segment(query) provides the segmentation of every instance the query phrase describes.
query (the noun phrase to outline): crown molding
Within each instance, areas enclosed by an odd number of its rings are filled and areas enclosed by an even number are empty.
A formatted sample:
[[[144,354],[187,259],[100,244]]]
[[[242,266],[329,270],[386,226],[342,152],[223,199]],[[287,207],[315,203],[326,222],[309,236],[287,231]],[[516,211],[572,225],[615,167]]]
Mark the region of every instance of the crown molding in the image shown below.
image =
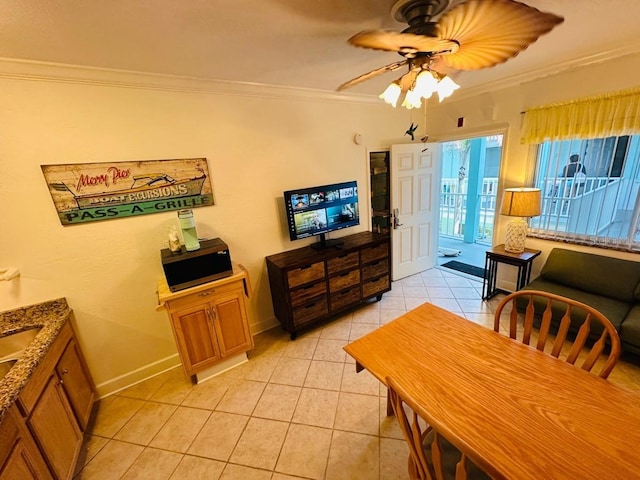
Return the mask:
[[[189,93],[268,98],[307,101],[324,101],[344,103],[380,103],[376,96],[348,93],[348,94],[322,90],[244,82],[238,82],[191,77],[82,66],[0,57],[0,79],[6,79],[86,85]]]
[[[463,87],[456,91],[454,95],[456,100],[463,100],[483,94],[509,88],[553,76],[558,75],[571,70],[609,61],[627,56],[640,55],[640,44],[629,44],[623,46],[564,62],[558,63],[548,67],[538,69],[520,74],[510,76],[488,83],[476,86]]]
[[[282,99],[286,100],[373,104],[380,104],[379,96],[372,94],[348,93],[306,88],[220,80],[123,70],[92,67],[0,57],[0,79],[9,79],[99,86],[190,93]],[[627,56],[640,54],[640,43],[624,45],[601,52],[527,72],[510,76],[491,82],[475,86],[463,86],[447,101],[458,101],[520,85],[580,68]]]

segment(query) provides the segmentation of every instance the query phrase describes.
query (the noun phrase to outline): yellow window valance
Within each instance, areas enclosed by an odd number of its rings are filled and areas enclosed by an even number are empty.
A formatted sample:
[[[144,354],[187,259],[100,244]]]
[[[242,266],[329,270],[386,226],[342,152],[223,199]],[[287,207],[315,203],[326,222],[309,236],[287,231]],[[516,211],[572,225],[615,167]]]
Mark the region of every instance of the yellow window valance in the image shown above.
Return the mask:
[[[553,141],[575,139],[602,138],[640,133],[640,88],[584,98],[562,103],[553,104],[530,108],[524,114],[521,143],[525,144],[540,143],[547,141]]]

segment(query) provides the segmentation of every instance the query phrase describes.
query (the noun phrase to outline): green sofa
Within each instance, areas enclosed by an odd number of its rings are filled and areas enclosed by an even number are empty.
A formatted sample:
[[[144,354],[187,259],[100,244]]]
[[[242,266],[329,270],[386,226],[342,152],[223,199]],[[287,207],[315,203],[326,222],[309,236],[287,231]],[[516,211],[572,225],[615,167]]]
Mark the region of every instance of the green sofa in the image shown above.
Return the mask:
[[[614,258],[555,247],[550,253],[538,277],[530,282],[524,289],[542,290],[574,299],[594,307],[604,314],[612,323],[619,333],[624,351],[640,355],[640,262]],[[552,319],[559,321],[559,309],[557,316],[555,310]],[[601,333],[596,330],[593,335]]]

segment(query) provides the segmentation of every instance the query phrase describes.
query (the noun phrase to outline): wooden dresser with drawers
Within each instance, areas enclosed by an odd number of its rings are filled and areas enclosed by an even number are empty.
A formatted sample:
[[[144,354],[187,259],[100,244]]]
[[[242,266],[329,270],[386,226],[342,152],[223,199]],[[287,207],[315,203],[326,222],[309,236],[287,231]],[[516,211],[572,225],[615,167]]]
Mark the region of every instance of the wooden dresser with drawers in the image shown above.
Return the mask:
[[[340,238],[344,243],[339,248],[333,247],[317,250],[309,246],[276,254],[266,257],[274,314],[294,340],[299,331],[363,303],[374,297],[380,300],[383,294],[391,289],[390,248],[390,236],[371,232],[363,232]]]

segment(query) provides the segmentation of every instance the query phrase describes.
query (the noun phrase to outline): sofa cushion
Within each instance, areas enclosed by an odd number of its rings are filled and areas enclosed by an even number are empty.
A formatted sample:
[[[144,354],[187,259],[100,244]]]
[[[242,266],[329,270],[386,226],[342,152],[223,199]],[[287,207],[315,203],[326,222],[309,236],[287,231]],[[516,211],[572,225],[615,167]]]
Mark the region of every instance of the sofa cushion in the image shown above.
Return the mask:
[[[553,248],[540,273],[540,277],[545,280],[584,291],[626,302],[635,302],[636,289],[640,283],[640,262],[631,261],[559,248]]]
[[[546,280],[542,278],[537,278],[529,283],[524,289],[540,290],[556,294],[582,302],[593,307],[607,317],[616,329],[620,332],[621,326],[632,305],[629,303],[612,298],[597,295]],[[552,307],[553,314],[552,317],[558,323],[561,319],[564,309]],[[576,316],[572,318],[572,326],[581,324],[585,318],[584,314],[580,315],[575,311]],[[593,335],[601,334],[602,328],[594,328]],[[541,314],[544,307],[536,308],[536,313]]]
[[[620,332],[620,336],[625,350],[629,350],[636,354],[640,352],[640,305],[636,304],[631,309],[623,323]]]

